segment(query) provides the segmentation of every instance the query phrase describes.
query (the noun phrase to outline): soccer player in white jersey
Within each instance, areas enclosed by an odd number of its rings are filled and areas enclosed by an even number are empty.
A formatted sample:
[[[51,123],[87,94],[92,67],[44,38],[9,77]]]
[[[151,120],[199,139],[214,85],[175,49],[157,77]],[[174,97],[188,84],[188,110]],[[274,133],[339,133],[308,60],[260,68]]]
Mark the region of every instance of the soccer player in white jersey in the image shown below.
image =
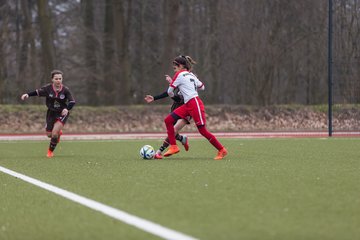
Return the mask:
[[[188,115],[192,117],[198,129],[199,133],[207,139],[218,151],[217,156],[213,159],[218,160],[223,159],[227,154],[227,150],[217,139],[214,135],[207,130],[206,126],[205,109],[202,100],[199,98],[197,90],[204,90],[204,85],[190,70],[192,65],[196,63],[191,57],[182,55],[175,58],[173,62],[173,67],[175,74],[173,78],[167,75],[166,76],[167,81],[170,83],[168,90],[168,94],[171,98],[174,94],[174,90],[178,87],[184,98],[184,104],[176,109],[164,119],[170,144],[171,145],[169,149],[164,155],[166,157],[170,156],[179,152],[180,150],[176,144],[174,126],[174,122],[181,118],[185,120]]]

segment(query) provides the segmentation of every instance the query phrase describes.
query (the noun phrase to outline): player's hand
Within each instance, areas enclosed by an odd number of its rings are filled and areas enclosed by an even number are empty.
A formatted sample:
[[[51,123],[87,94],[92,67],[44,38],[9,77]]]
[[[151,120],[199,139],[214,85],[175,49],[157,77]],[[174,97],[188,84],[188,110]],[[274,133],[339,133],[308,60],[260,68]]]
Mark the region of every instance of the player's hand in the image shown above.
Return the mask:
[[[30,97],[29,96],[28,94],[23,94],[21,97],[22,100],[24,100]]]
[[[65,108],[62,110],[62,111],[61,115],[64,116],[66,116],[68,114],[69,110]]]
[[[154,101],[154,97],[151,95],[146,95],[144,99],[147,103],[150,103]]]
[[[170,85],[172,83],[172,79],[169,75],[165,75],[166,79],[166,80]]]

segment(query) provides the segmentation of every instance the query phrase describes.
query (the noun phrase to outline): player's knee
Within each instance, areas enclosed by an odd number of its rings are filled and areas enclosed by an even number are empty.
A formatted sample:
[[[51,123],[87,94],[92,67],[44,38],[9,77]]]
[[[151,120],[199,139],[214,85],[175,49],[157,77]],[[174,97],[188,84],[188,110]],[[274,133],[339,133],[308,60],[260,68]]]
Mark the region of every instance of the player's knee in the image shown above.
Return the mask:
[[[175,120],[171,115],[168,115],[164,120],[164,121],[166,125],[170,125],[174,124]]]
[[[197,127],[200,134],[204,136],[207,135],[208,132],[205,126],[203,125],[198,125]]]

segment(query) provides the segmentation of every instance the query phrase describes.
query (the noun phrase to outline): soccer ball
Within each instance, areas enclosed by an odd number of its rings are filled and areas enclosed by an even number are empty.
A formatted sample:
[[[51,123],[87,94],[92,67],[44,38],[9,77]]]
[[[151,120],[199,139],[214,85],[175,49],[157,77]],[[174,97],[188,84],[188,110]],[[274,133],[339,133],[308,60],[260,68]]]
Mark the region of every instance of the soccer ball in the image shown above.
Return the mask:
[[[143,146],[140,150],[140,155],[143,159],[150,160],[148,159],[153,159],[154,155],[155,155],[155,151],[153,147],[149,145],[147,145]]]

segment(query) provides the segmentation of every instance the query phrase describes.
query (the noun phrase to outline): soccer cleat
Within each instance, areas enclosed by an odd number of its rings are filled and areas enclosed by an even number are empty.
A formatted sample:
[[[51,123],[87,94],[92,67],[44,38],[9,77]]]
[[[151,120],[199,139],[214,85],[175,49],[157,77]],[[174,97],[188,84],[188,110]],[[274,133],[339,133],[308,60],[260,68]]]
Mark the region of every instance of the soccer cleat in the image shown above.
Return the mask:
[[[171,145],[169,149],[164,155],[166,157],[170,156],[179,152],[180,150],[177,145]]]
[[[225,147],[222,148],[222,149],[218,151],[217,156],[213,159],[217,160],[220,160],[224,158],[228,153]]]
[[[52,158],[54,156],[53,151],[52,151],[49,149],[46,156],[49,158]]]
[[[188,151],[189,149],[188,137],[185,135],[183,135],[183,137],[182,142],[181,140],[183,147],[184,145],[185,150]]]
[[[162,152],[157,152],[154,157],[154,159],[163,159],[163,157],[161,153]]]

